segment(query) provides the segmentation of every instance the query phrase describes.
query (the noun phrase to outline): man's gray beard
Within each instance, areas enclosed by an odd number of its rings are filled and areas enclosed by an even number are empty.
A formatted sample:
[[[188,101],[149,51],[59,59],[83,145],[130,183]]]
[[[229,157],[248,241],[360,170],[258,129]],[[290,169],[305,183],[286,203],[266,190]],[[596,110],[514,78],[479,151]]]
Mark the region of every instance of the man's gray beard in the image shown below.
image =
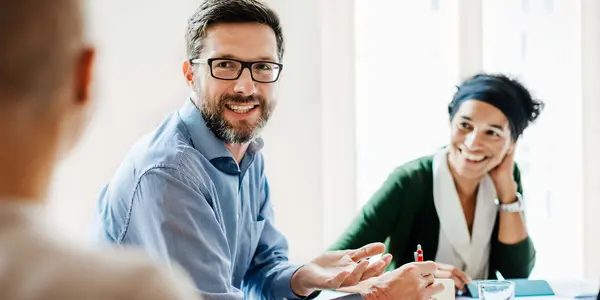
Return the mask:
[[[254,95],[245,97],[237,94],[229,95],[223,95],[217,99],[212,99],[200,90],[195,90],[195,95],[203,95],[202,98],[196,98],[196,105],[200,112],[204,120],[206,125],[217,138],[228,144],[242,144],[250,142],[256,139],[260,135],[276,105],[275,98],[268,103],[264,97]],[[259,102],[260,115],[257,121],[253,123],[253,127],[248,126],[248,122],[240,122],[241,128],[237,128],[224,119],[224,113],[228,108],[224,105],[225,101],[235,103],[244,103]]]
[[[210,112],[205,105],[202,105],[201,112],[207,126],[216,137],[228,144],[243,144],[252,141],[258,137],[266,124],[266,121],[261,114],[253,129],[248,128],[240,129],[234,127],[223,118],[223,110],[216,112]],[[266,108],[262,107],[260,108],[264,110]]]

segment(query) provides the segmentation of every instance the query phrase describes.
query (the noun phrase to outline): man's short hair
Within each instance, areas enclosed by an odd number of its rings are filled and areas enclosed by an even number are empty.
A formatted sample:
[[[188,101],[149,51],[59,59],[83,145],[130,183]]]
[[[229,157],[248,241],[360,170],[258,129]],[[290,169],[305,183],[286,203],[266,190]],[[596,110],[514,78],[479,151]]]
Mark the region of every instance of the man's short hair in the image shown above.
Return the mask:
[[[277,43],[278,57],[281,61],[284,53],[284,39],[278,15],[264,3],[258,0],[205,0],[198,8],[193,15],[188,21],[187,36],[187,51],[188,59],[192,59],[197,58],[202,50],[205,37],[210,26],[221,23],[238,23],[253,22],[267,25],[271,27],[275,34]]]
[[[53,91],[65,81],[67,72],[72,70],[75,62],[76,50],[80,49],[83,34],[81,8],[80,0],[0,0],[0,96],[0,104],[7,101],[14,101],[24,96],[42,96]]]

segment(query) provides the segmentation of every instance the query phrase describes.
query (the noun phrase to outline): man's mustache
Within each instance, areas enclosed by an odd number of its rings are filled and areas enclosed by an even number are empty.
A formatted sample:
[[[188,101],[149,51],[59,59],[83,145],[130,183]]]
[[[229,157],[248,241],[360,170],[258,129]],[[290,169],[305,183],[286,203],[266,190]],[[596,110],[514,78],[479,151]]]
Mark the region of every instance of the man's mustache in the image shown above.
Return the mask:
[[[223,95],[220,100],[221,103],[227,102],[240,103],[254,103],[258,102],[260,105],[264,104],[264,99],[262,96],[258,96],[252,95],[253,96],[232,95]]]

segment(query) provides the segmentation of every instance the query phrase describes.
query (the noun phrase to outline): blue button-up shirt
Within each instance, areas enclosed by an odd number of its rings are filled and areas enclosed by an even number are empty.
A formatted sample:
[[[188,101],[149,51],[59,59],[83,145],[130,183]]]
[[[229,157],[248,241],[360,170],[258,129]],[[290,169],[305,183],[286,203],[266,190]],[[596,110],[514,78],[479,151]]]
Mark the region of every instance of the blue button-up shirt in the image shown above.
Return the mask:
[[[267,298],[271,299],[296,298],[290,287],[290,279],[299,266],[288,263],[288,247],[286,239],[273,225],[273,211],[269,197],[269,188],[265,174],[263,157],[259,151],[262,146],[260,138],[252,143],[239,165],[226,147],[206,126],[201,114],[190,100],[180,110],[169,115],[156,130],[136,143],[109,183],[101,191],[94,221],[92,236],[95,241],[140,246],[154,258],[168,263],[171,259],[185,268],[193,278],[201,295],[206,299],[218,299]]]

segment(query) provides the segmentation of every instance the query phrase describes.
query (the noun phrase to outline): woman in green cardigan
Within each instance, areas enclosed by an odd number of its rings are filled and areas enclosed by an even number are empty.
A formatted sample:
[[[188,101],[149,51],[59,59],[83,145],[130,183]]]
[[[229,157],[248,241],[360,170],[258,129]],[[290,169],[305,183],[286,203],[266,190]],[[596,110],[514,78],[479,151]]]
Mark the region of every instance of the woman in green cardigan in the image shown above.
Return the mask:
[[[496,271],[506,278],[528,278],[535,261],[535,249],[528,235],[522,211],[522,188],[519,170],[513,160],[516,142],[528,125],[536,119],[544,104],[534,100],[522,84],[503,75],[479,74],[464,82],[458,89],[449,106],[451,128],[450,143],[435,154],[419,158],[403,165],[394,170],[383,185],[372,197],[348,229],[331,248],[336,249],[355,249],[372,242],[386,242],[387,251],[394,256],[390,268],[395,268],[414,260],[414,252],[418,244],[422,246],[425,260],[436,261],[441,269],[434,275],[439,278],[452,278],[460,291],[473,279],[496,279]]]

